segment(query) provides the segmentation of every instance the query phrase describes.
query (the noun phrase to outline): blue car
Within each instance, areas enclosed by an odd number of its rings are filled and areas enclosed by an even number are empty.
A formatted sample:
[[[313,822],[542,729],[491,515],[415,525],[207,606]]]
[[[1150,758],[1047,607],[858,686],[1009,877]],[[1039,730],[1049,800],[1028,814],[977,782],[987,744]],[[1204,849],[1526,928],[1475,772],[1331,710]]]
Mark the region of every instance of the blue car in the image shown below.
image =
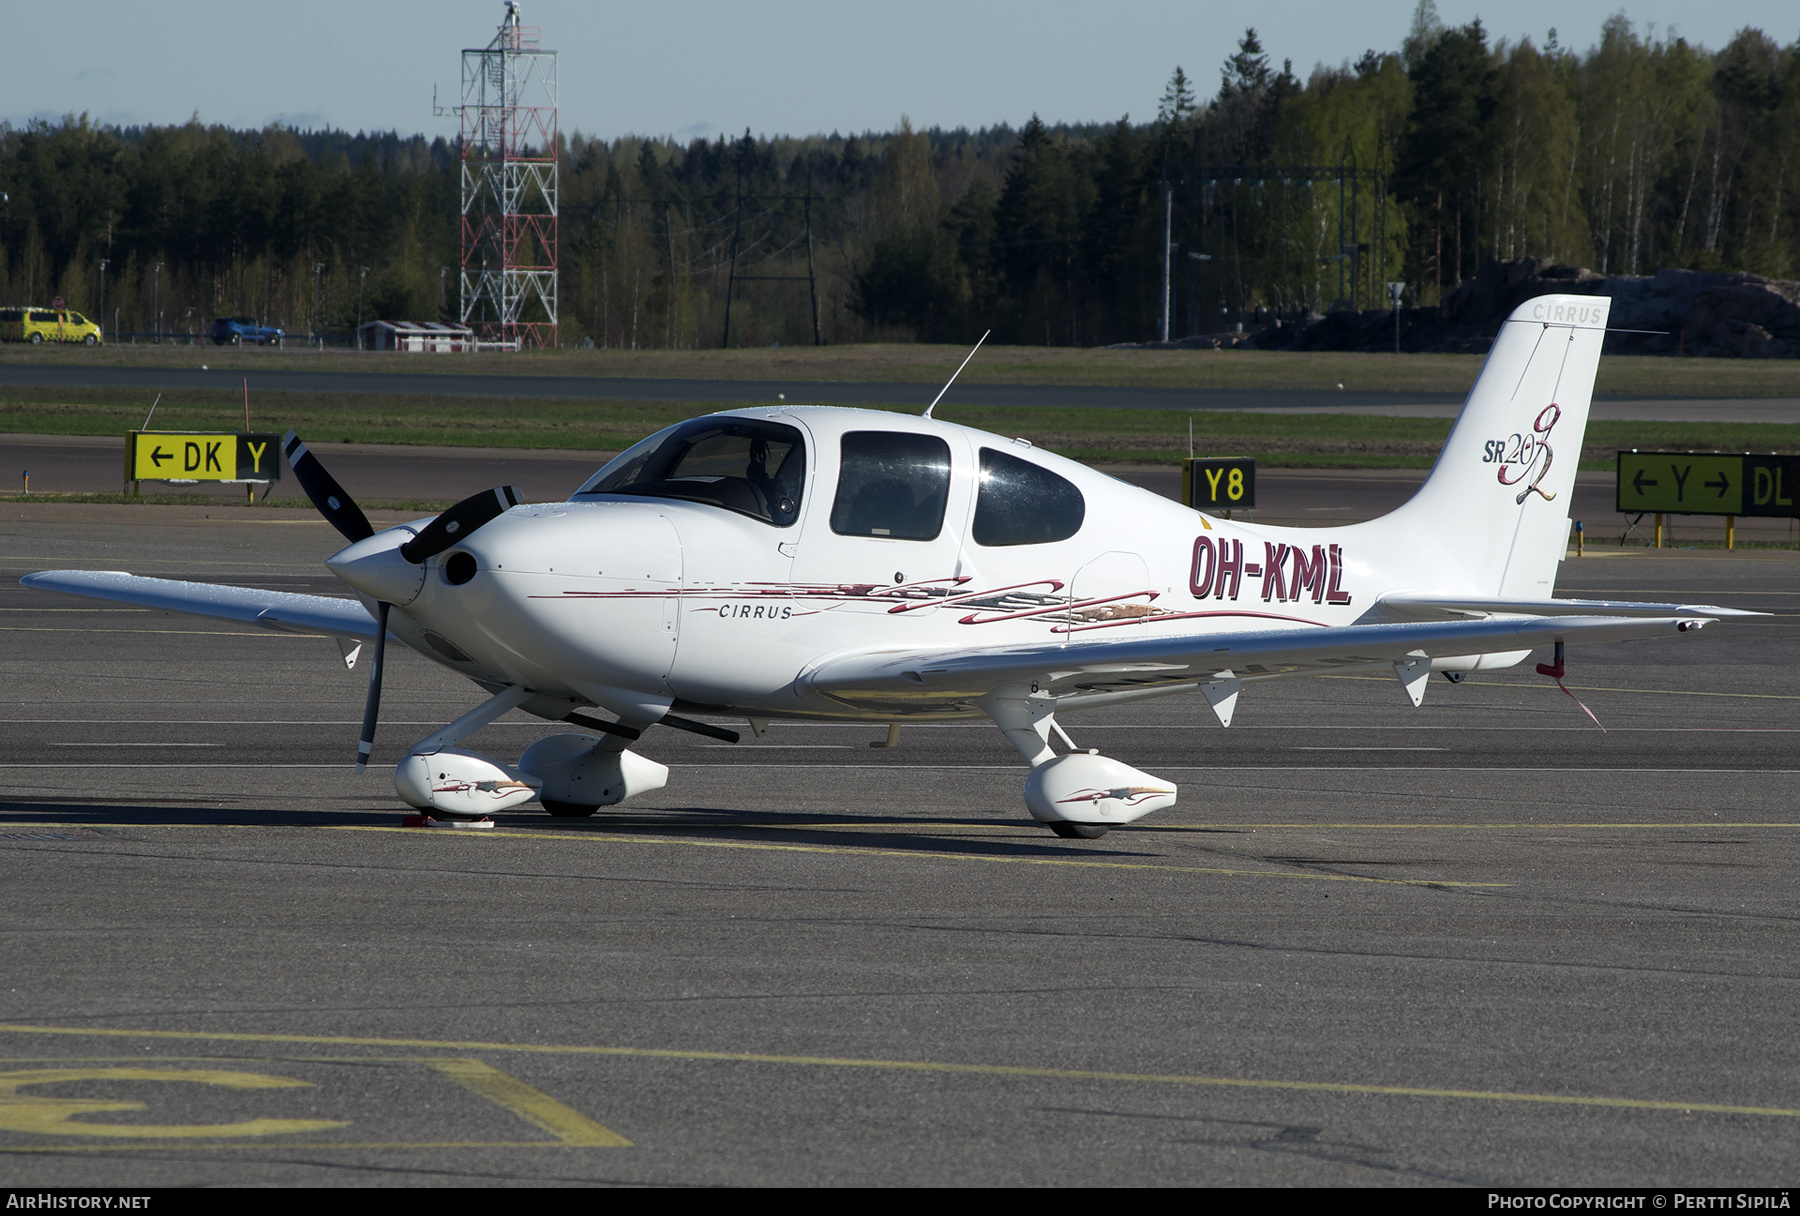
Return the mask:
[[[210,338],[219,345],[252,343],[258,345],[281,342],[284,336],[281,328],[261,326],[253,317],[219,317],[214,320],[210,330]]]

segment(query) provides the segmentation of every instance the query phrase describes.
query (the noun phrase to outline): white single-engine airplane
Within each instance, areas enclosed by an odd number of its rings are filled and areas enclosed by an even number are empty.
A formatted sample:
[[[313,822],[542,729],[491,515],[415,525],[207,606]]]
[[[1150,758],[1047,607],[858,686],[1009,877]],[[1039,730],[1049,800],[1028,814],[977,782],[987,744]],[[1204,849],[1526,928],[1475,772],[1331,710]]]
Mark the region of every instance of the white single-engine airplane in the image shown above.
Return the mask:
[[[734,740],[738,735],[685,715],[742,715],[760,735],[770,719],[890,724],[989,717],[1029,762],[1023,797],[1031,814],[1061,835],[1090,838],[1175,803],[1175,785],[1071,743],[1057,717],[1097,706],[1197,690],[1224,726],[1245,683],[1371,669],[1391,670],[1416,706],[1430,676],[1511,667],[1539,647],[1555,647],[1545,673],[1561,677],[1564,642],[1604,642],[1694,631],[1734,609],[1551,598],[1569,532],[1568,507],[1609,310],[1607,298],[1551,295],[1526,302],[1505,323],[1432,473],[1413,500],[1386,517],[1350,526],[1304,530],[1214,519],[1019,441],[924,417],[826,407],[757,407],[693,419],[650,436],[606,465],[564,503],[525,504],[511,487],[475,495],[434,518],[378,532],[295,435],[285,445],[296,476],[323,514],[351,543],[326,564],[358,594],[356,600],[232,588],[98,572],[42,572],[24,578],[27,586],[319,635],[374,645],[358,772],[371,754],[388,635],[476,682],[489,699],[408,750],[393,778],[406,804],[450,817],[478,817],[536,799],[554,816],[581,816],[665,784],[669,770],[626,747],[656,723]],[[453,745],[514,708],[599,733],[548,736],[510,765]]]

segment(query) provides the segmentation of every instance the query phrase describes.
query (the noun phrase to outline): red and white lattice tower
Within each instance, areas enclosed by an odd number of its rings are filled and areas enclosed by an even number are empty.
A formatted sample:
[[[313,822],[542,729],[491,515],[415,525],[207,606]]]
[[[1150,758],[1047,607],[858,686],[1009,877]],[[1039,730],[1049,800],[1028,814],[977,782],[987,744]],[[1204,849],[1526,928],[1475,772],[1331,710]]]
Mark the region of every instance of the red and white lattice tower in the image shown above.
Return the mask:
[[[518,3],[509,1],[496,37],[484,48],[462,50],[461,133],[461,239],[460,318],[483,339],[547,347],[556,346],[558,318],[558,96],[556,52],[540,49],[540,28],[521,25]]]

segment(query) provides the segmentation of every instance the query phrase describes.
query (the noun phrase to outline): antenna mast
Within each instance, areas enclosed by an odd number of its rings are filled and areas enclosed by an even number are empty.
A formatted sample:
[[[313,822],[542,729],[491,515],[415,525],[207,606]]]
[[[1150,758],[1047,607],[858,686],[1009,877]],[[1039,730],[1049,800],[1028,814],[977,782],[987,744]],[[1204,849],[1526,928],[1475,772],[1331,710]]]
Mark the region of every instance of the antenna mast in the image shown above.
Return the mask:
[[[928,419],[932,417],[932,411],[952,385],[957,377],[991,333],[991,329],[984,332],[982,337],[960,365],[921,416]]]
[[[517,0],[508,0],[504,19],[487,47],[462,50],[462,100],[456,111],[460,119],[461,179],[461,223],[460,320],[475,329],[480,340],[554,348],[558,330],[558,85],[556,52],[540,49],[540,28],[522,26]]]

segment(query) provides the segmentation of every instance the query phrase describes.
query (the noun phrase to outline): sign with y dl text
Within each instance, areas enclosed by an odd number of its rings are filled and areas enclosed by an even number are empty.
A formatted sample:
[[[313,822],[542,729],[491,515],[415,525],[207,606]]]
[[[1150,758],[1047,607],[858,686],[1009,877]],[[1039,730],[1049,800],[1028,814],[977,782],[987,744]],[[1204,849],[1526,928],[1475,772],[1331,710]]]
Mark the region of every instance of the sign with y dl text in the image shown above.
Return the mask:
[[[1800,455],[1777,455],[1620,451],[1618,455],[1617,510],[1628,513],[1645,512],[1747,516],[1798,517],[1796,489],[1800,489]]]

